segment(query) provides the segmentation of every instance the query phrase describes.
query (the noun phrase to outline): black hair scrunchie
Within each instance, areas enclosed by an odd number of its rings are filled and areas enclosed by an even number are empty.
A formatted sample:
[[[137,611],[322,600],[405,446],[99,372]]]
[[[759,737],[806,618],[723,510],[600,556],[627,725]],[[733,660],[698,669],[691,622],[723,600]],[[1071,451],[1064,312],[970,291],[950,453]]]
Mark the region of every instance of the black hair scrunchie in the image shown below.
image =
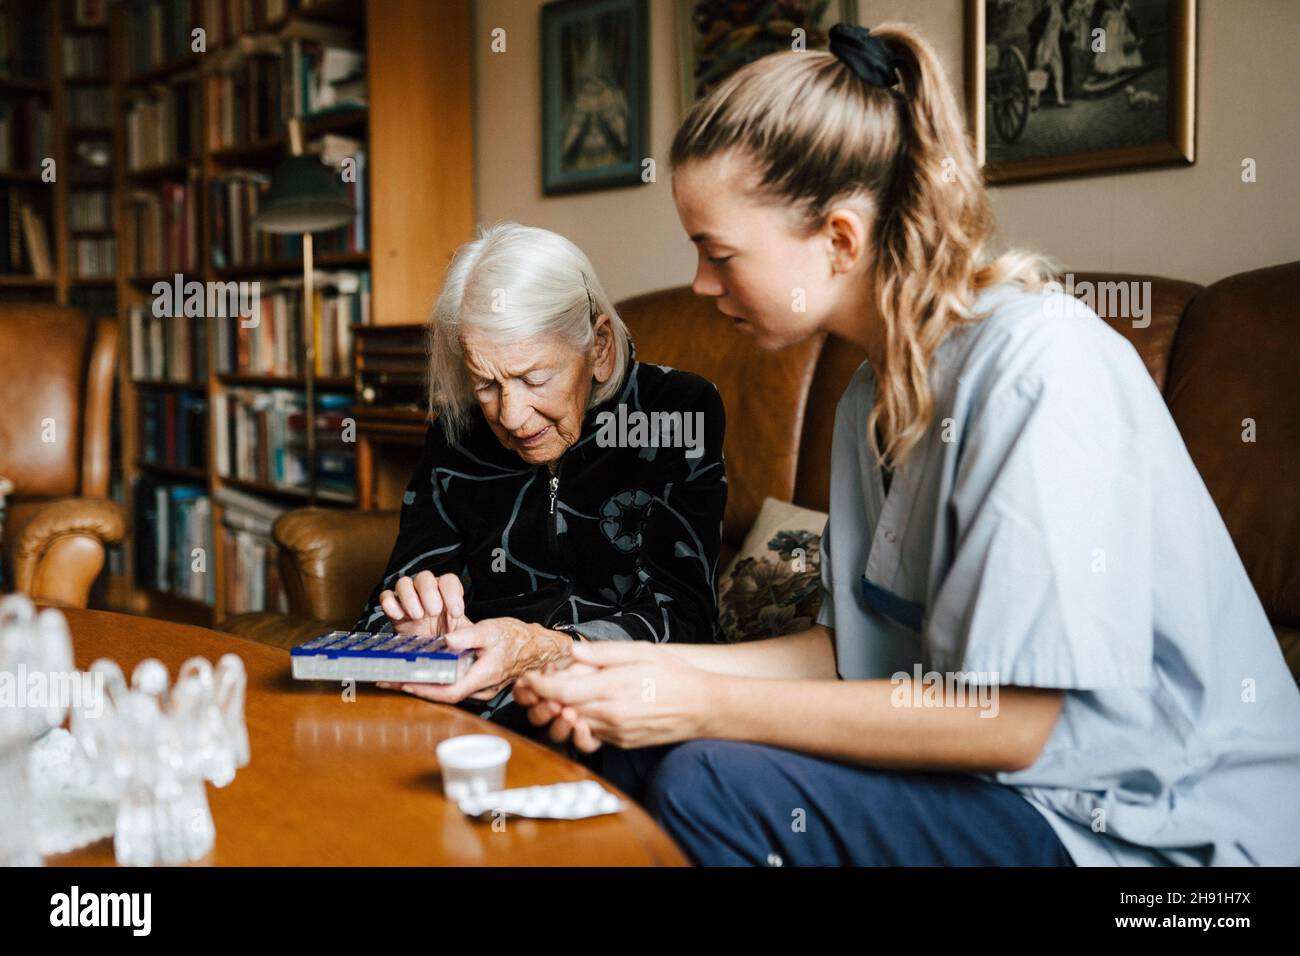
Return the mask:
[[[856,75],[871,85],[886,88],[894,86],[898,81],[895,71],[901,62],[886,41],[871,35],[868,29],[854,24],[837,23],[829,29],[830,52],[850,67]]]

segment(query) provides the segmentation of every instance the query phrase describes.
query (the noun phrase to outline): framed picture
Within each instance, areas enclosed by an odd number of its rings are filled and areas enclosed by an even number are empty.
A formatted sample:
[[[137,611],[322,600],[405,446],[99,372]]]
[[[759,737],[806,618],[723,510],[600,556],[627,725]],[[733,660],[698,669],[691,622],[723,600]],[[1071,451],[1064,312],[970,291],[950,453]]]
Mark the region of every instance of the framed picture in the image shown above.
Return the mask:
[[[966,0],[966,81],[968,114],[979,159],[990,182],[1007,182],[1165,164],[1194,163],[1196,0]]]
[[[645,0],[562,0],[541,7],[543,194],[552,195],[642,183],[642,162],[648,154],[648,70]]]
[[[808,49],[827,49],[829,28],[837,22],[856,23],[856,0],[678,0],[679,81],[680,107],[682,115],[701,96],[743,65],[768,54],[792,49],[797,37]]]

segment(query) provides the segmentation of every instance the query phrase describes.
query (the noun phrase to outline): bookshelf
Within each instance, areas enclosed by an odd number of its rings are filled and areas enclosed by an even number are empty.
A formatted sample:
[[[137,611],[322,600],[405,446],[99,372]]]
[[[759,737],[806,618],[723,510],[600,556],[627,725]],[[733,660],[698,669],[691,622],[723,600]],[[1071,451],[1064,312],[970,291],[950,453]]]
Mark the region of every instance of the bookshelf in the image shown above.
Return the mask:
[[[110,136],[114,269],[108,285],[124,330],[120,380],[121,482],[132,531],[108,581],[108,604],[135,613],[208,625],[244,610],[275,610],[280,587],[268,526],[281,511],[309,503],[307,469],[314,471],[315,505],[355,508],[355,446],[343,437],[355,397],[352,344],[357,326],[420,321],[436,295],[441,263],[473,233],[470,0],[430,3],[399,0],[127,0],[109,6],[110,120],[97,130]],[[290,146],[286,118],[299,115],[307,144],[341,171],[352,161],[348,188],[359,217],[341,230],[314,234],[315,301],[310,322],[301,314],[302,254],[298,238],[257,233],[250,227],[258,196]],[[255,325],[213,308],[213,294],[245,303],[256,288]],[[430,84],[413,89],[410,68],[389,52],[415,43]],[[200,306],[155,312],[161,297],[184,301],[191,281],[201,284]],[[436,144],[439,162],[410,151]],[[304,407],[309,383],[317,396],[314,415]],[[312,336],[315,364],[306,364],[306,336]],[[66,248],[58,270],[71,280]],[[203,29],[201,50],[193,49],[196,28]],[[66,117],[52,88],[56,117]]]

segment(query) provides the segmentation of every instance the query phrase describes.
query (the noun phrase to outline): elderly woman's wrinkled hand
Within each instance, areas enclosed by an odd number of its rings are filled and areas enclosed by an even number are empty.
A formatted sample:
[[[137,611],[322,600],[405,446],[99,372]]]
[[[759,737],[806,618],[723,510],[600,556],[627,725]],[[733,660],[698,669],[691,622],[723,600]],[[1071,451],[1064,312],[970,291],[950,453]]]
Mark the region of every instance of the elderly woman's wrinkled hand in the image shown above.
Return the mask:
[[[569,652],[571,641],[567,636],[515,618],[492,618],[444,632],[448,649],[453,651],[476,650],[475,662],[460,680],[450,685],[425,683],[379,684],[383,687],[399,689],[431,701],[451,704],[465,699],[490,700],[529,671],[561,659]]]
[[[396,633],[430,635],[447,634],[472,623],[465,616],[464,590],[457,576],[449,573],[438,576],[429,571],[421,571],[413,577],[401,576],[392,589],[383,591],[380,596],[380,605],[394,625]]]

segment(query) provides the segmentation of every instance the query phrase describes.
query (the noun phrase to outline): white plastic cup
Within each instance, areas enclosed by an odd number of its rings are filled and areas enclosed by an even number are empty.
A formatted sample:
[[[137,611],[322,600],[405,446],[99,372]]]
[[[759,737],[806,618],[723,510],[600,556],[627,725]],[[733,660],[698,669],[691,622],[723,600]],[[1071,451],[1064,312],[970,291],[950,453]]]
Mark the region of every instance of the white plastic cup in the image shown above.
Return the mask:
[[[501,737],[483,734],[473,734],[453,737],[443,741],[435,749],[440,766],[444,793],[451,800],[458,801],[468,796],[498,791],[505,789],[506,767],[512,750],[509,742]]]

